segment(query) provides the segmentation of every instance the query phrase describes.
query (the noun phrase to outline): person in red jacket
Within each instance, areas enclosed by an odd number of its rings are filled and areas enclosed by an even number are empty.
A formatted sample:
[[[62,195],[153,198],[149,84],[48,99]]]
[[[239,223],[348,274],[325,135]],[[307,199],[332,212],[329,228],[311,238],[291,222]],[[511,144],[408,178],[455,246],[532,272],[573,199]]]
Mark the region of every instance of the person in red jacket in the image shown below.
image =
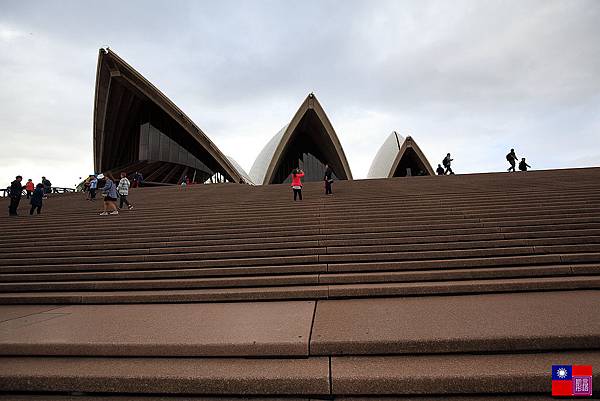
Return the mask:
[[[302,185],[301,178],[304,177],[304,172],[299,168],[292,170],[292,181],[291,185],[293,190],[294,196],[294,201],[296,201],[297,197],[301,200],[302,200]]]
[[[28,179],[27,183],[26,183],[24,188],[25,188],[27,195],[27,199],[31,199],[30,198],[34,190],[35,189],[34,184],[32,181],[32,179]]]

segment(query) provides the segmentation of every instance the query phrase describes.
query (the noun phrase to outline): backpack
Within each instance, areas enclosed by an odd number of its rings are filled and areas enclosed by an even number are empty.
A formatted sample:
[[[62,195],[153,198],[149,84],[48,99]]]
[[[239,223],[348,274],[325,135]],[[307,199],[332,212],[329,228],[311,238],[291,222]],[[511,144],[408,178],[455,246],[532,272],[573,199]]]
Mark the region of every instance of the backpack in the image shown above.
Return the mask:
[[[506,155],[506,157],[507,161],[511,162],[513,159],[512,154],[510,153]]]
[[[448,159],[446,158],[444,158],[442,162],[442,163],[444,167],[448,167],[449,163]]]

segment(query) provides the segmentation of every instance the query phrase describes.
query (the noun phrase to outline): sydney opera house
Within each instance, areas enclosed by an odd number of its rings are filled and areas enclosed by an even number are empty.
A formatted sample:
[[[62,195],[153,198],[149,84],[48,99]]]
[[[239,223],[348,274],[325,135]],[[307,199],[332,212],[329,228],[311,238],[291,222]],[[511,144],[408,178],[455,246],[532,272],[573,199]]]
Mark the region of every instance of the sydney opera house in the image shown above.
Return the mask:
[[[94,167],[96,172],[107,172],[115,176],[122,171],[130,174],[141,172],[146,182],[153,185],[176,184],[187,178],[196,183],[232,182],[259,185],[289,183],[292,170],[299,167],[305,171],[305,181],[321,181],[327,163],[332,169],[337,180],[352,180],[351,169],[335,130],[321,105],[314,94],[309,94],[290,121],[265,145],[248,173],[233,159],[225,155],[191,119],[157,88],[114,52],[108,49],[100,49],[97,68],[94,111]],[[416,175],[434,175],[433,169],[413,138],[392,132],[380,147],[372,162],[367,178],[383,178]]]

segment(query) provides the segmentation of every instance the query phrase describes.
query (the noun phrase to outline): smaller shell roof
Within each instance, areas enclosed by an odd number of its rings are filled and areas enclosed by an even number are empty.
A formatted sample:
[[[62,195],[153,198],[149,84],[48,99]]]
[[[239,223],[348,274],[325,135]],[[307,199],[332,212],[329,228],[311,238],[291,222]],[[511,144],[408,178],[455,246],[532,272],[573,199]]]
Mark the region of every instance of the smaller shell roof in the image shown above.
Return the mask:
[[[394,131],[386,138],[386,139],[379,149],[370,167],[367,178],[389,178],[394,176],[394,173],[402,157],[408,148],[412,149],[423,163],[430,175],[434,175],[434,172],[429,162],[412,137],[408,136],[406,138]]]
[[[253,185],[254,183],[252,179],[246,172],[243,168],[234,158],[230,156],[226,156],[229,161],[236,169],[242,178],[246,183],[251,184]]]

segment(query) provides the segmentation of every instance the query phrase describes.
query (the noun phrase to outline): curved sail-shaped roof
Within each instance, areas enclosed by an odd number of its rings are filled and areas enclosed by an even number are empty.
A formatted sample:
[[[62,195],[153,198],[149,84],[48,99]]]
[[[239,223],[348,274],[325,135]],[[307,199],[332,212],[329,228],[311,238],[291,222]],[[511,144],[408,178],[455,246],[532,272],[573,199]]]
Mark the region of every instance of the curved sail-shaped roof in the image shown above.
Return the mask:
[[[243,183],[252,184],[253,184],[253,182],[251,178],[246,172],[243,168],[233,157],[229,156],[227,156],[228,159],[235,168],[236,168],[243,179]]]
[[[434,171],[427,159],[412,137],[409,136],[405,138],[393,131],[386,139],[378,151],[372,163],[368,173],[367,178],[387,178],[411,175],[434,175]]]
[[[250,171],[250,176],[256,185],[279,183],[284,182],[294,167],[300,163],[304,165],[304,170],[313,169],[312,175],[316,177],[321,173],[316,171],[326,163],[333,169],[335,176],[339,179],[352,179],[351,171],[342,147],[332,125],[315,95],[311,93],[306,98],[292,119],[290,123],[283,127],[265,146],[256,159]],[[310,174],[305,179],[310,180]]]
[[[94,171],[109,171],[125,166],[136,167],[142,163],[161,166],[160,162],[169,163],[181,170],[172,167],[158,168],[165,174],[155,174],[158,182],[176,182],[182,175],[195,176],[199,173],[199,180],[215,174],[233,182],[238,182],[243,177],[238,170],[197,125],[165,95],[113,51],[100,49],[97,69],[94,111]]]

